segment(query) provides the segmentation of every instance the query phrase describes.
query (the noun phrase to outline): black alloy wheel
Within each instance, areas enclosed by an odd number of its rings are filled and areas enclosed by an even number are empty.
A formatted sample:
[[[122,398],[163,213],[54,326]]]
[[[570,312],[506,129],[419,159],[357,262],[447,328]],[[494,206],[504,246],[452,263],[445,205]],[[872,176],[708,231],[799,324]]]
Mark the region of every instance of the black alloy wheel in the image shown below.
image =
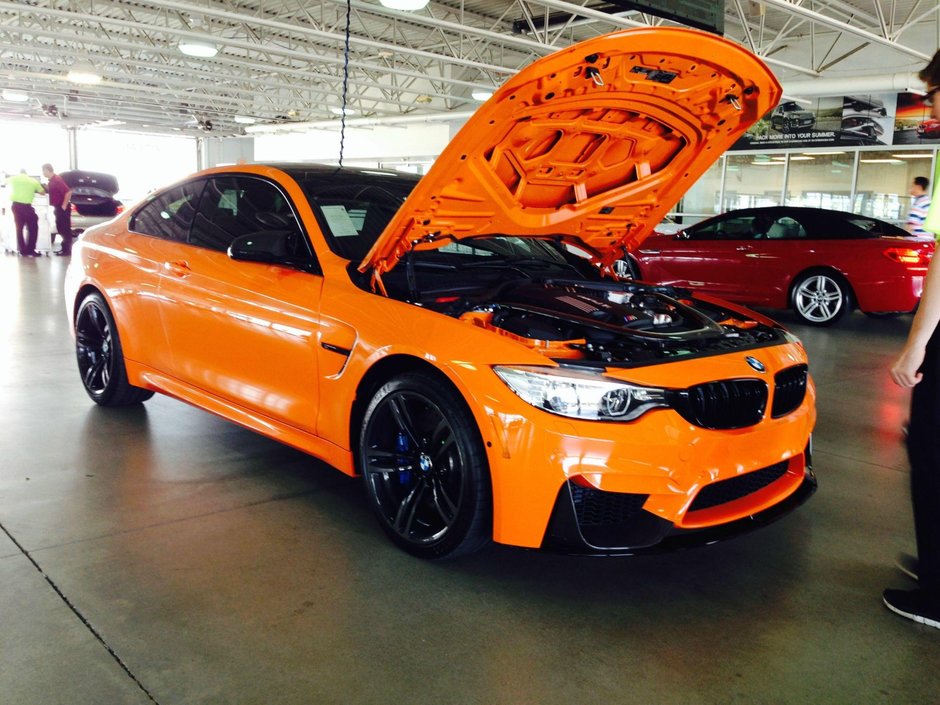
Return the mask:
[[[75,323],[76,357],[83,385],[89,397],[99,405],[110,406],[137,404],[151,397],[154,392],[131,385],[128,381],[121,345],[112,315],[104,299],[97,293],[90,293],[82,301],[77,313]]]
[[[490,482],[485,452],[474,420],[462,397],[446,382],[424,372],[410,372],[394,378],[375,393],[365,413],[360,439],[358,462],[369,500],[382,528],[394,543],[406,551],[421,558],[436,559],[473,553],[489,541],[491,536]]]

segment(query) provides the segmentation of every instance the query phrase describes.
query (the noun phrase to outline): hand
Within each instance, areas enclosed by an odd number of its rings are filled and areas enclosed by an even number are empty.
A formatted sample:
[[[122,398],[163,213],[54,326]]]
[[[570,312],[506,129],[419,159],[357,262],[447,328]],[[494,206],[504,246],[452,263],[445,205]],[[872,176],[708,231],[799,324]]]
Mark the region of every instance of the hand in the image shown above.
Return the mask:
[[[894,382],[901,387],[910,388],[914,386],[920,382],[923,375],[918,371],[925,357],[925,348],[905,348],[902,353],[893,366],[890,371],[891,376]]]

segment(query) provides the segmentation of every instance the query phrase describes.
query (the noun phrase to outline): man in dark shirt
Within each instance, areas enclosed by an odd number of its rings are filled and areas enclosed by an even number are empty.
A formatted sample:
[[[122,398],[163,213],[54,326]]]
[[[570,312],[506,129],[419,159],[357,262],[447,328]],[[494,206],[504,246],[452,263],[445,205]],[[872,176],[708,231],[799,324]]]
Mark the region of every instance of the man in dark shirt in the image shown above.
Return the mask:
[[[71,190],[61,176],[56,174],[51,164],[46,163],[42,168],[44,176],[47,180],[46,189],[49,195],[49,203],[54,210],[56,230],[63,240],[61,250],[55,253],[58,255],[67,256],[71,254],[72,235],[71,224]]]

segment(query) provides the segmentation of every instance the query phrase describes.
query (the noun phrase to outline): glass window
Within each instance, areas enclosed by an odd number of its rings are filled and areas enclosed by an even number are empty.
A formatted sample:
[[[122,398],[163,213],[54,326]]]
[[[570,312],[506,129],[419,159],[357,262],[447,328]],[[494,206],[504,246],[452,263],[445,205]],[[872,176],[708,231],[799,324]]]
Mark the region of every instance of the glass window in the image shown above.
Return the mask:
[[[195,205],[205,182],[200,180],[187,183],[158,194],[150,199],[132,218],[129,226],[132,231],[175,241],[186,242],[195,212]]]
[[[764,221],[765,217],[752,214],[742,214],[721,219],[691,230],[687,231],[688,238],[692,240],[741,240],[754,239],[759,232],[766,230],[768,223]]]
[[[682,222],[686,224],[693,223],[720,212],[720,205],[719,198],[721,187],[721,178],[724,159],[718,161],[696,181],[684,196],[680,208],[683,215]]]
[[[395,215],[418,180],[404,175],[394,176],[377,173],[353,172],[348,175],[340,174],[329,180],[323,180],[321,176],[315,174],[295,176],[305,191],[312,206],[331,250],[341,257],[355,261],[362,260]]]
[[[287,198],[273,183],[258,178],[246,177],[218,177],[209,180],[203,193],[194,221],[190,238],[190,244],[225,252],[237,236],[257,233],[288,232],[291,247],[303,249],[288,254],[295,256],[309,253],[300,227]]]
[[[807,233],[805,229],[798,221],[788,216],[784,216],[777,219],[771,223],[764,234],[765,239],[806,239]]]
[[[729,154],[727,158],[727,172],[725,180],[725,187],[723,211],[746,208],[779,205],[783,188],[784,162],[779,155],[762,154],[752,155],[743,155]]]
[[[854,154],[846,152],[836,153],[805,153],[791,154],[788,170],[786,204],[792,206],[802,206],[844,211],[851,211],[851,198],[852,178],[854,167]]]
[[[910,188],[914,178],[918,176],[930,177],[931,156],[928,152],[919,157],[915,156],[920,152],[904,153],[904,159],[881,152],[866,151],[860,153],[855,202],[853,212],[890,221],[905,221],[911,205]]]

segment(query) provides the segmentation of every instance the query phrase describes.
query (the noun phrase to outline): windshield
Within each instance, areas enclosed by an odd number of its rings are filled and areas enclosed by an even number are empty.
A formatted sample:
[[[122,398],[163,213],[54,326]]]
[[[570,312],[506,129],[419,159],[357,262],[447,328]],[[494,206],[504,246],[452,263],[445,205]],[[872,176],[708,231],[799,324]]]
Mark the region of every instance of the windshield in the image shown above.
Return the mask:
[[[338,169],[327,174],[316,172],[293,174],[305,193],[330,248],[336,254],[353,262],[359,262],[364,258],[417,183],[415,175]]]

